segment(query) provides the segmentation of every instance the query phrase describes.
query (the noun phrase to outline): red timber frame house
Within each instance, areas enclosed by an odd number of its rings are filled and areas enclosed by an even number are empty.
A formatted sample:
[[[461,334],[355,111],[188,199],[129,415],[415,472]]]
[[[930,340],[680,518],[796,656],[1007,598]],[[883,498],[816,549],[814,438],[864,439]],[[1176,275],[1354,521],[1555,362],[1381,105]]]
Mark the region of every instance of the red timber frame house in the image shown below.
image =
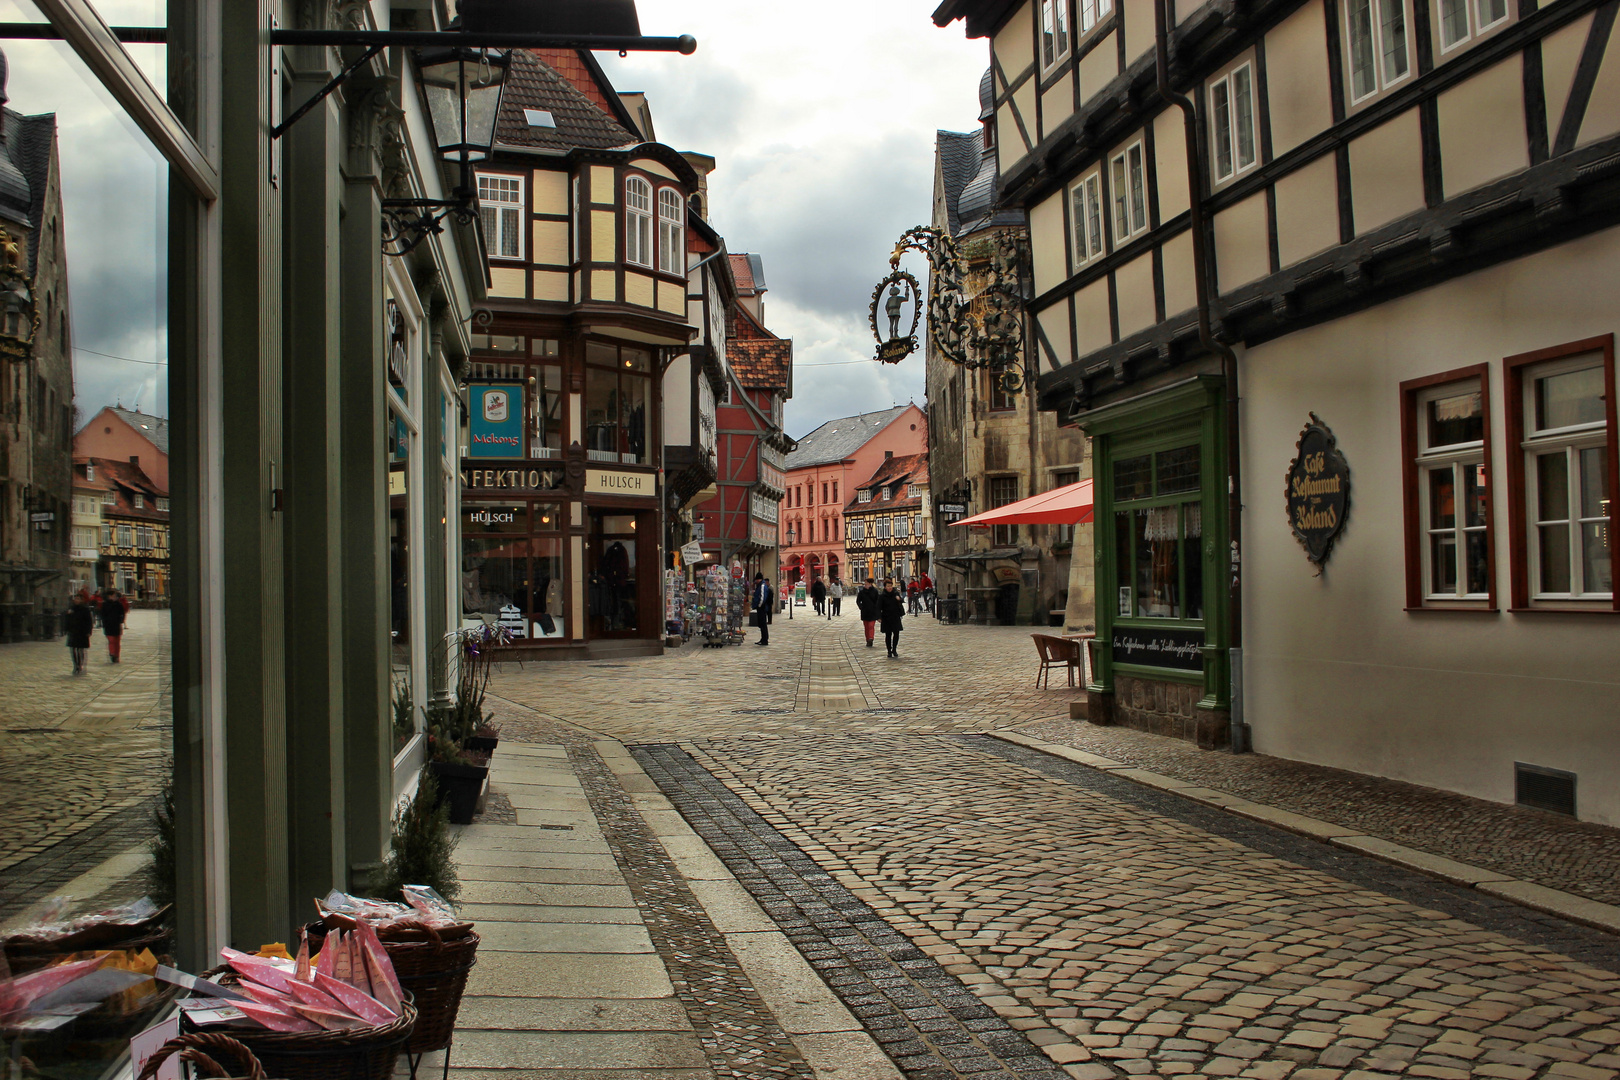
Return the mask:
[[[750,574],[763,569],[769,576],[776,569],[779,544],[779,512],[785,489],[784,458],[794,444],[782,428],[783,405],[792,393],[792,342],[772,334],[744,303],[733,310],[726,346],[729,369],[725,396],[717,405],[717,494],[700,508],[705,556],[727,563],[740,558]],[[740,269],[739,292],[752,287],[753,275],[748,272],[751,255],[732,255],[733,269]]]

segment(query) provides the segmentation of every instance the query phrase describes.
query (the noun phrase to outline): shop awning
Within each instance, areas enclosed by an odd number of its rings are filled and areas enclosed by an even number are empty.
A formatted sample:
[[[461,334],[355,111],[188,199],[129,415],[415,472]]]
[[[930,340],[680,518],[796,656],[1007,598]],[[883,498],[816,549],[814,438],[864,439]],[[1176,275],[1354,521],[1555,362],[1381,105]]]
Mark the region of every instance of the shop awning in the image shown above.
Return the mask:
[[[954,523],[984,528],[999,524],[1082,524],[1092,521],[1093,503],[1093,481],[1088,479],[1014,502]]]

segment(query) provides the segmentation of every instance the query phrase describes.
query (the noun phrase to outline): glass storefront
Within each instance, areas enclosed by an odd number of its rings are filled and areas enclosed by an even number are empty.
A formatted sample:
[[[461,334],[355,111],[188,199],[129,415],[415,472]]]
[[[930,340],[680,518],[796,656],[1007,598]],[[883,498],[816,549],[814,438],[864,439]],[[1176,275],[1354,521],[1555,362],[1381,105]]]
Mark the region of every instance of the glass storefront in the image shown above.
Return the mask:
[[[566,583],[563,547],[561,506],[558,502],[521,501],[506,504],[486,503],[469,504],[463,508],[463,557],[461,577],[461,606],[464,625],[474,621],[504,626],[515,639],[568,638],[565,604]]]

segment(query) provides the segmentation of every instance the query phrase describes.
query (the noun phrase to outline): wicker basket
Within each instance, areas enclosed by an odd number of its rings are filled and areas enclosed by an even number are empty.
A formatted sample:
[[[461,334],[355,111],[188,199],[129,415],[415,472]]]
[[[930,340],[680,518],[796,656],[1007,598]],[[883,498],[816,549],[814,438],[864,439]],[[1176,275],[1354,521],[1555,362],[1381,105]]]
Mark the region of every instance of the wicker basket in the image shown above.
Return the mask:
[[[167,1041],[145,1062],[137,1080],[154,1080],[162,1063],[174,1054],[195,1066],[198,1075],[230,1079],[234,1074],[220,1064],[217,1058],[226,1057],[233,1059],[242,1080],[266,1080],[266,1074],[260,1062],[249,1048],[237,1039],[218,1033],[197,1033],[177,1036]]]
[[[288,1080],[390,1080],[398,1054],[410,1043],[418,1014],[412,1003],[408,1001],[402,1004],[402,1016],[388,1024],[347,1030],[308,1032],[282,1032],[233,1029],[232,1036],[246,1045],[260,1059],[269,1075]],[[220,982],[228,986],[240,980],[227,968],[217,968],[203,973],[204,978],[222,974]]]
[[[432,930],[425,930],[426,937],[420,940],[383,940],[382,944],[391,961],[402,988],[411,994],[418,1013],[417,1025],[407,1049],[413,1055],[445,1049],[451,1044],[460,1004],[471,969],[476,963],[476,952],[480,939],[476,931],[457,929],[458,937],[442,938]],[[329,928],[322,922],[308,925],[312,950]]]
[[[9,939],[4,944],[5,958],[13,975],[19,975],[43,968],[66,956],[82,951],[127,950],[134,952],[149,948],[158,957],[167,955],[173,934],[169,928],[152,928],[151,932],[136,932],[134,936],[117,937],[78,935],[53,941],[37,941]]]

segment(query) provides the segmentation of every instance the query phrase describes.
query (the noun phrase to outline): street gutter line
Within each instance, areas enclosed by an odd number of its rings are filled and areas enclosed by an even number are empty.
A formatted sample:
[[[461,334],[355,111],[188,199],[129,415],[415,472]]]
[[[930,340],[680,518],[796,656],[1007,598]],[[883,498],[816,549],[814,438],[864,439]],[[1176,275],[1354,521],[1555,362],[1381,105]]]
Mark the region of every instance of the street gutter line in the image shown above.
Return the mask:
[[[1490,895],[1538,911],[1611,933],[1620,934],[1620,906],[1611,905],[1403,845],[1353,829],[1238,797],[1222,791],[1170,777],[1098,755],[1014,731],[984,732],[990,737],[1120,777],[1243,817]]]

